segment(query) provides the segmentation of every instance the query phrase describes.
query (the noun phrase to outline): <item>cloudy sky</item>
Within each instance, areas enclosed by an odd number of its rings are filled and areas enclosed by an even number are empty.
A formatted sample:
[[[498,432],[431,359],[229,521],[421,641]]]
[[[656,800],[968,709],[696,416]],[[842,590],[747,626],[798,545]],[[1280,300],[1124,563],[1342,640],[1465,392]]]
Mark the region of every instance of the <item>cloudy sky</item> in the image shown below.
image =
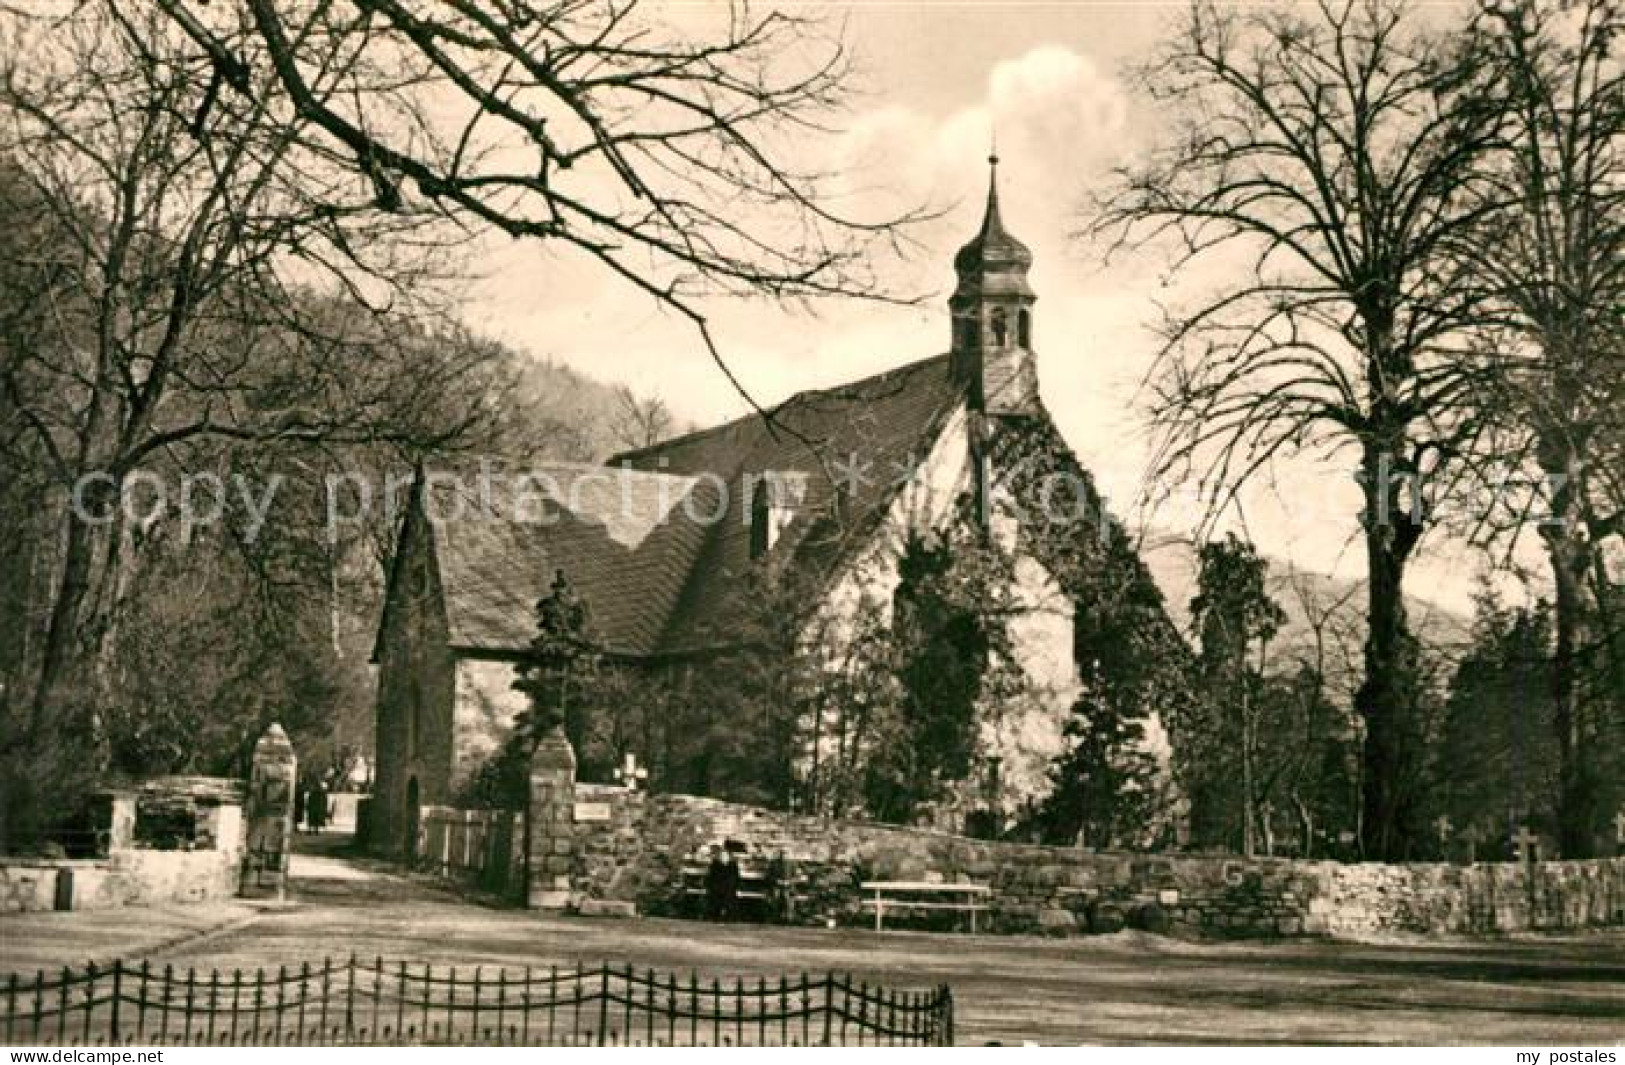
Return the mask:
[[[946,349],[952,253],[974,233],[982,212],[990,135],[997,129],[1004,221],[1034,251],[1035,335],[1044,397],[1069,440],[1100,481],[1118,514],[1134,524],[1142,521],[1148,437],[1137,393],[1156,345],[1147,325],[1170,294],[1154,261],[1120,260],[1104,265],[1098,252],[1071,238],[1091,191],[1156,133],[1155,116],[1127,87],[1122,67],[1149,52],[1179,8],[1162,2],[930,3],[915,0],[840,5],[863,78],[840,137],[824,146],[853,187],[881,189],[899,203],[925,201],[946,211],[919,235],[922,246],[897,276],[906,291],[931,294],[920,306],[903,308],[825,301],[807,312],[758,301],[719,302],[709,307],[720,344],[751,394],[765,403],[934,355]],[[707,425],[745,412],[685,324],[583,262],[531,245],[501,247],[487,257],[468,312],[480,330],[596,376],[660,395],[685,419]],[[1350,465],[1306,457],[1284,466],[1246,498],[1246,528],[1265,551],[1295,565],[1345,576],[1363,575]],[[1475,576],[1438,543],[1421,559],[1410,587],[1414,594],[1466,609]],[[1165,508],[1149,517],[1158,528],[1189,529],[1192,515]]]

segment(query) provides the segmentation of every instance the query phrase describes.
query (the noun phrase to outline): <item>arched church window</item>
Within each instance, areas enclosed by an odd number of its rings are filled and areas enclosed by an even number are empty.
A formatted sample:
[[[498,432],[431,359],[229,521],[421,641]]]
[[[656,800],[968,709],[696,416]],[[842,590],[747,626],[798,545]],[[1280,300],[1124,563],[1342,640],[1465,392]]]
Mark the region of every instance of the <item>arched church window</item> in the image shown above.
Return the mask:
[[[771,545],[771,510],[769,485],[763,481],[755,484],[751,502],[750,529],[750,557],[754,560],[766,554]]]
[[[409,678],[407,697],[407,708],[405,726],[407,756],[412,757],[417,755],[423,728],[423,693],[420,680],[415,671]]]
[[[990,321],[995,347],[1005,347],[1008,333],[1008,322],[1006,313],[1003,308],[995,308],[992,313]]]
[[[794,522],[806,502],[809,476],[803,471],[777,470],[746,476],[744,489],[750,496],[750,555],[753,560],[761,558],[773,550],[780,538]]]
[[[1031,311],[1023,307],[1018,313],[1018,345],[1023,348],[1031,348]]]

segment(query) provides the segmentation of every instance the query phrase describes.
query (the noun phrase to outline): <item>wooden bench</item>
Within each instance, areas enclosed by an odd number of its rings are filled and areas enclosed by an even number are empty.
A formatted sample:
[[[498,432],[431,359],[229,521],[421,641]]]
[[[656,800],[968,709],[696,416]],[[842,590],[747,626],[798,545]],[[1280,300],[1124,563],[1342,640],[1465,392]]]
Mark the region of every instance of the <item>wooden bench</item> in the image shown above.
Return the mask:
[[[987,902],[992,893],[991,888],[981,884],[922,881],[872,881],[861,883],[863,909],[874,910],[876,931],[883,931],[885,913],[888,908],[899,910],[949,911],[967,914],[971,934],[977,931],[977,915],[990,909]]]
[[[747,860],[738,862],[739,879],[735,897],[736,902],[756,907],[763,915],[777,917],[788,922],[794,919],[798,888],[805,880],[801,877],[789,872],[775,884],[769,873],[769,862],[757,860]],[[709,860],[685,862],[681,871],[683,896],[703,905],[708,896]],[[774,913],[780,906],[783,912]]]

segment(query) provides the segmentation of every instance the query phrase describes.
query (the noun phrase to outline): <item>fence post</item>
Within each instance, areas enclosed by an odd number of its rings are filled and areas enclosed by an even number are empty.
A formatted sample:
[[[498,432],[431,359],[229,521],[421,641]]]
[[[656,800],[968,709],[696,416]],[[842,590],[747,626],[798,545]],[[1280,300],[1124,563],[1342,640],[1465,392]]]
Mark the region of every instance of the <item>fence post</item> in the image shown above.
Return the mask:
[[[834,978],[833,973],[828,973],[825,980],[825,1003],[822,1045],[826,1047],[831,1046],[833,1015],[834,1017]]]
[[[559,725],[538,743],[531,763],[527,810],[527,901],[530,908],[563,909],[569,904],[572,889],[574,792],[576,761],[571,745]]]
[[[120,1019],[120,1007],[121,1001],[124,963],[121,958],[115,960],[113,965],[111,1002],[110,1039],[112,1045],[122,1045]]]
[[[393,1036],[395,1045],[403,1045],[405,1041],[405,1009],[407,989],[407,970],[405,961],[400,961],[397,970],[395,1030]]]
[[[355,1035],[354,1017],[356,984],[356,976],[357,960],[353,951],[349,957],[347,982],[345,1016],[345,1030],[347,1039],[354,1041]]]
[[[446,1037],[448,1045],[455,1042],[455,1033],[457,993],[457,966],[450,967],[448,987],[447,1012],[446,1016],[447,1030]],[[426,1003],[430,995],[429,986],[426,982],[425,991],[425,997]]]
[[[382,1038],[380,1014],[382,986],[384,979],[384,968],[381,955],[375,955],[375,961],[372,972],[372,995],[370,1029],[369,1035],[374,1045],[382,1045]]]
[[[610,972],[607,961],[601,967],[600,993],[598,1031],[598,1046],[606,1045],[608,1021],[608,1009],[610,993]]]
[[[95,1006],[97,984],[100,977],[97,967],[93,961],[87,964],[84,1009],[84,1018],[81,1038],[87,1045],[89,1041],[92,1018]]]

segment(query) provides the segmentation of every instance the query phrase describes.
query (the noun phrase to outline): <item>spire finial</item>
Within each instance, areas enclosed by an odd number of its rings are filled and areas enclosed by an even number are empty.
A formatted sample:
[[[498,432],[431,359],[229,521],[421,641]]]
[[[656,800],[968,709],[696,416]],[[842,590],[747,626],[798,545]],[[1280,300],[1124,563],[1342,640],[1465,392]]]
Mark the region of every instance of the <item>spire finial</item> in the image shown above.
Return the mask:
[[[995,171],[1000,161],[997,148],[997,132],[995,125],[990,132],[990,153],[988,157],[988,163]]]
[[[990,148],[985,209],[978,235],[955,256],[955,266],[962,276],[973,274],[981,278],[991,271],[1025,270],[1031,264],[1031,256],[1027,249],[1005,230],[1000,214],[1000,206],[998,164],[1000,160],[995,142]]]

